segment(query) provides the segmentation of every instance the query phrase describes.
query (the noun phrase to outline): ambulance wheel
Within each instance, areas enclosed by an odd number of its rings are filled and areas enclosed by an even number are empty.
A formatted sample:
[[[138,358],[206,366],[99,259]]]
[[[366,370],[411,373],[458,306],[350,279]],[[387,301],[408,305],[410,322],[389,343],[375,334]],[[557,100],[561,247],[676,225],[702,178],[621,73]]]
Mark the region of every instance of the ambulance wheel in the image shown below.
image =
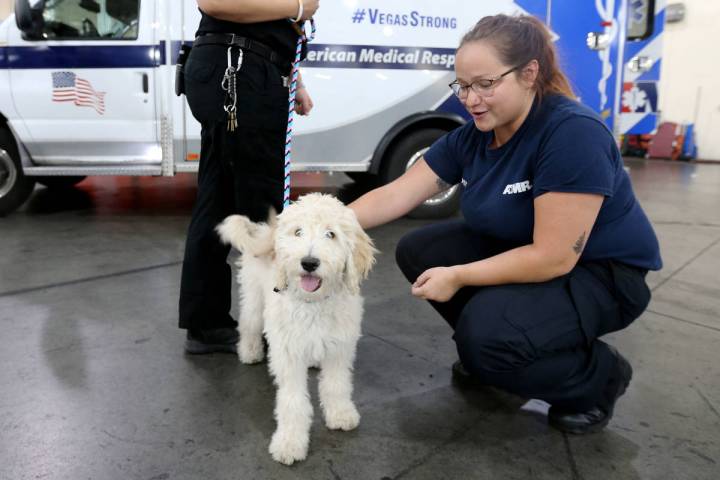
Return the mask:
[[[0,128],[0,216],[4,216],[20,207],[28,198],[32,192],[36,181],[30,177],[26,177],[21,167],[19,153],[13,137],[7,129]]]
[[[415,131],[400,139],[393,147],[381,167],[380,180],[383,184],[391,182],[400,176],[417,162],[437,139],[448,132],[438,128],[429,128]],[[458,210],[463,188],[459,185],[455,185],[427,200],[408,214],[409,217],[419,219],[435,219],[444,218],[454,215]]]
[[[360,184],[373,183],[377,181],[377,175],[367,172],[345,172],[346,175],[355,182]]]
[[[66,189],[74,186],[84,180],[87,176],[39,176],[41,177],[36,177],[36,181],[41,184],[51,189]]]

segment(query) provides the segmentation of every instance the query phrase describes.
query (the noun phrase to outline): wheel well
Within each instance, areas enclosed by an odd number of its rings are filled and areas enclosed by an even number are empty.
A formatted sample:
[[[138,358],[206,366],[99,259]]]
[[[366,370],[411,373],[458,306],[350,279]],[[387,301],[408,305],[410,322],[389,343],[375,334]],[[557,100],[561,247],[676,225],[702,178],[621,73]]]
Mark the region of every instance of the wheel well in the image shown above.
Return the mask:
[[[380,170],[381,164],[388,154],[401,139],[409,134],[423,129],[432,128],[439,128],[449,131],[458,127],[464,124],[464,120],[460,116],[449,114],[438,114],[434,112],[431,114],[420,114],[401,121],[388,131],[374,152],[368,172],[376,175]]]
[[[18,137],[11,127],[7,118],[0,111],[0,131],[6,131],[10,141],[15,149],[15,153],[18,157],[19,161],[22,166],[26,166],[26,160],[30,160],[29,155],[20,141]]]
[[[19,154],[20,145],[13,132],[9,125],[7,118],[0,112],[0,130],[4,130],[8,133],[10,141],[14,142],[14,145],[17,150],[17,154]]]

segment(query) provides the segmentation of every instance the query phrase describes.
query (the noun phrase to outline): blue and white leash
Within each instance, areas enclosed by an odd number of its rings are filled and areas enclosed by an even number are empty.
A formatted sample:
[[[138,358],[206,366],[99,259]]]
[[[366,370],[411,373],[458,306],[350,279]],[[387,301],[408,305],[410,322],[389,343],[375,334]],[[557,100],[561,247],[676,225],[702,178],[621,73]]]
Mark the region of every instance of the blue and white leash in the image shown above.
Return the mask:
[[[288,117],[285,147],[285,173],[284,184],[283,207],[289,206],[290,202],[290,187],[291,159],[294,113],[299,70],[299,64],[301,57],[303,43],[311,41],[315,38],[316,29],[314,20],[310,18],[311,30],[309,37],[306,35],[304,22],[301,28],[301,32],[296,45],[295,57],[292,66],[292,70],[289,97]]]

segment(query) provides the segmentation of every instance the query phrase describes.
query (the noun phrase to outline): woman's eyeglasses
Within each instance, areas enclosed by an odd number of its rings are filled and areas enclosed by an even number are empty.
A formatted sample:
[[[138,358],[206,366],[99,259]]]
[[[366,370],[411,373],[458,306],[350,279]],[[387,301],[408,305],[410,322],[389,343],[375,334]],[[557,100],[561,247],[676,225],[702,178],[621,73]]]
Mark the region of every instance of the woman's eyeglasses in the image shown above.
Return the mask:
[[[459,99],[464,100],[468,97],[468,89],[472,88],[473,92],[480,96],[487,97],[491,96],[494,92],[494,88],[499,81],[504,77],[520,67],[514,67],[509,70],[496,77],[478,79],[469,84],[463,84],[457,79],[448,85],[453,92]]]

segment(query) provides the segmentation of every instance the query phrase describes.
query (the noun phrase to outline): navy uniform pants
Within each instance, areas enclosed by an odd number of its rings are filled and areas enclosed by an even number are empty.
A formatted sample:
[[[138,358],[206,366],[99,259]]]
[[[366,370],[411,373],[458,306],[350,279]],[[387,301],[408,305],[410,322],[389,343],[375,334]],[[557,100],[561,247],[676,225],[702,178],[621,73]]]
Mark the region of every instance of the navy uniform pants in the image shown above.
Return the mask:
[[[223,107],[225,96],[221,83],[227,64],[227,47],[222,45],[202,45],[193,47],[185,65],[185,87],[187,100],[192,114],[201,123],[201,147],[197,196],[187,234],[179,304],[179,328],[202,330],[238,326],[229,313],[231,304],[231,267],[226,263],[230,247],[221,243],[214,229],[229,214],[243,214],[255,221],[265,220],[271,205],[278,212],[282,211],[283,195],[285,132],[287,124],[288,89],[284,87],[278,67],[251,52],[245,52],[243,64],[237,76],[237,128],[233,132],[227,130],[227,117]],[[237,48],[233,48],[233,63],[237,57]]]
[[[622,329],[640,315],[649,302],[650,292],[645,282],[646,271],[617,262],[602,261],[580,263],[568,274],[543,283],[513,284],[484,287],[463,287],[447,303],[430,302],[455,331],[453,336],[460,359],[467,370],[482,382],[528,398],[538,398],[565,410],[583,411],[606,403],[605,388],[614,379],[616,360],[606,344],[597,338],[605,334]],[[461,219],[420,228],[403,237],[397,246],[396,257],[398,265],[411,283],[427,268],[470,263],[509,250],[508,245],[476,234]]]

